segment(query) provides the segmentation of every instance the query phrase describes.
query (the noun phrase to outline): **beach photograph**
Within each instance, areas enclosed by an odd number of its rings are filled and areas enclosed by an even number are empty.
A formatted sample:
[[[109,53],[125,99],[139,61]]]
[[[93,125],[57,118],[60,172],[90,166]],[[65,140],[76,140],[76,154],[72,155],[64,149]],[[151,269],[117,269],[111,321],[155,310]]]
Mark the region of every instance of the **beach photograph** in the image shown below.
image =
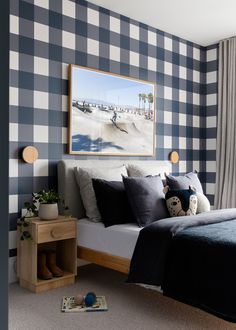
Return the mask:
[[[152,156],[154,152],[155,114],[155,85],[151,83],[127,78],[123,76],[116,75],[72,65],[70,67],[70,130],[70,154],[126,155],[134,155]]]

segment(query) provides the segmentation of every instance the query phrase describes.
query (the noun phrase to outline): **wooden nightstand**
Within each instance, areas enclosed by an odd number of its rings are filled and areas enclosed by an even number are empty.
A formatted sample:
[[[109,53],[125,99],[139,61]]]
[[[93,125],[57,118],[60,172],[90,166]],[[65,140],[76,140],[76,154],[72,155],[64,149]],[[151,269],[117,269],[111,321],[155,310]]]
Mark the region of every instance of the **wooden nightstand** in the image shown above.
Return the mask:
[[[38,218],[33,218],[29,227],[29,231],[34,241],[20,241],[18,232],[17,258],[17,275],[19,278],[21,286],[30,290],[36,293],[67,285],[74,283],[77,272],[77,226],[76,219],[60,216],[55,220],[41,220]],[[57,278],[55,277],[49,280],[42,280],[37,278],[37,261],[38,251],[46,249],[51,249],[56,250],[57,260],[57,264],[64,272],[64,276]]]

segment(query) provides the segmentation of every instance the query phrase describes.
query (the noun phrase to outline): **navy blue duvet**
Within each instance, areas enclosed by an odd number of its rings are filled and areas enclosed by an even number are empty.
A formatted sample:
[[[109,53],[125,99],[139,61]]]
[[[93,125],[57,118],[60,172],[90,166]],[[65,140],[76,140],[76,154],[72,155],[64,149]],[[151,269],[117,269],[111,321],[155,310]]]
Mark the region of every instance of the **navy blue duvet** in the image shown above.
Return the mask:
[[[163,294],[203,309],[227,320],[236,322],[236,209],[227,209],[208,212],[194,216],[182,217],[168,218],[157,221],[144,228],[140,232],[139,237],[132,257],[128,282],[133,283],[145,283],[147,284],[161,286],[163,290]]]

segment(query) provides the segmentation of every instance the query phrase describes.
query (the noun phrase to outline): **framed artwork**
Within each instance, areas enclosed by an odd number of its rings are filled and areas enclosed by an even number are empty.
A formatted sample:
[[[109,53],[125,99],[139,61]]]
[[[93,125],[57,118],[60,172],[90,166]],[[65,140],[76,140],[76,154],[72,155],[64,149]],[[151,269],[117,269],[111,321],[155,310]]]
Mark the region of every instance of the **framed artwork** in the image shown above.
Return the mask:
[[[73,154],[131,156],[154,156],[155,148],[155,84],[118,75],[69,64],[69,153]]]

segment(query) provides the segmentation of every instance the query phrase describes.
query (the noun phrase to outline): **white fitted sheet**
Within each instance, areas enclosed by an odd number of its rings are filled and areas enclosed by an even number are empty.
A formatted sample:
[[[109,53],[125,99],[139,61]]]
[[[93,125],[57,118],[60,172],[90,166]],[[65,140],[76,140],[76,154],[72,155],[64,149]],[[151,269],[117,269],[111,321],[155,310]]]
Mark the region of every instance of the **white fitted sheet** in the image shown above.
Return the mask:
[[[77,244],[80,246],[92,249],[97,251],[104,252],[117,256],[125,258],[131,259],[136,243],[139,233],[141,229],[137,224],[126,224],[116,225],[109,227],[105,228],[103,223],[99,222],[98,223],[92,222],[85,218],[78,221],[77,228]]]

